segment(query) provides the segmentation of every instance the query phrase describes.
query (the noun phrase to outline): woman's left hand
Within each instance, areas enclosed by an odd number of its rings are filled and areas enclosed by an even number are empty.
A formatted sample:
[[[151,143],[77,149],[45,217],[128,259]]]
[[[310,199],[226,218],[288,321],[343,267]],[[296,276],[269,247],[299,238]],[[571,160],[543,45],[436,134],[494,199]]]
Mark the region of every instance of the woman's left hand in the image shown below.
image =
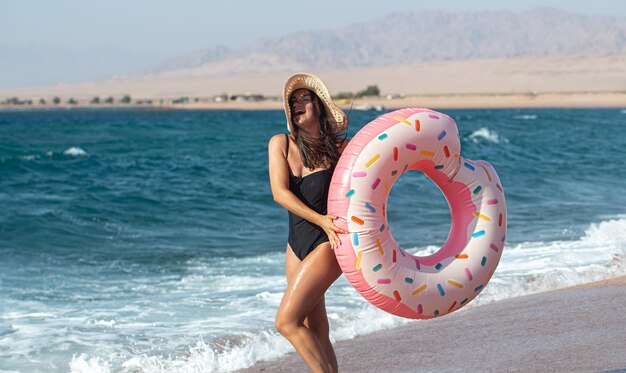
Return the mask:
[[[337,233],[345,234],[350,233],[336,226],[333,222],[338,217],[334,215],[320,215],[317,225],[321,227],[327,235],[329,237],[329,241],[333,250],[339,247],[341,243]]]

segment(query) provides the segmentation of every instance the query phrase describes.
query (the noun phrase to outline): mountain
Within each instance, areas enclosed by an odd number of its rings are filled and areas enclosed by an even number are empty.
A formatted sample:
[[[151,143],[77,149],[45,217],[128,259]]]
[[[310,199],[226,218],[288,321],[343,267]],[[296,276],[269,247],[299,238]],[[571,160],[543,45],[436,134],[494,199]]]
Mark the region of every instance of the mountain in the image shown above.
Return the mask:
[[[221,45],[216,47],[202,50],[189,54],[168,59],[164,61],[152,69],[151,72],[157,73],[167,71],[187,68],[199,66],[210,63],[235,58],[241,53],[226,46]]]
[[[107,46],[67,47],[40,45],[13,46],[0,43],[0,89],[11,89],[83,82],[132,79],[166,79],[212,77],[227,77],[308,70],[365,69],[413,64],[495,59],[587,56],[594,57],[626,55],[626,17],[582,15],[549,8],[542,8],[522,12],[488,11],[454,13],[443,11],[427,11],[392,13],[368,22],[352,23],[348,20],[345,27],[304,31],[279,37],[259,39],[243,50],[221,45],[154,63],[166,56],[163,51],[150,55],[136,51]]]
[[[277,38],[260,39],[244,50],[234,51],[224,46],[183,56],[155,68],[152,72],[179,75],[215,75],[313,68],[317,69],[363,67],[371,67],[429,61],[442,61],[476,59],[581,55],[607,55],[626,54],[626,17],[598,16],[587,16],[549,8],[541,8],[523,12],[487,11],[468,13],[451,13],[443,11],[429,11],[393,13],[369,22],[352,24],[338,29],[300,32]]]

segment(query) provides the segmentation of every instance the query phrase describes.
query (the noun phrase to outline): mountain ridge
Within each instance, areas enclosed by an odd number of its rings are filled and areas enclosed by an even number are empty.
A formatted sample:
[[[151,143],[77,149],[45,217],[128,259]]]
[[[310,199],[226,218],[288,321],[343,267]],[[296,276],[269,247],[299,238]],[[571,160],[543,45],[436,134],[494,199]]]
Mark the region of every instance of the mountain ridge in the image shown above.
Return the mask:
[[[301,31],[280,37],[259,39],[239,52],[223,46],[208,49],[172,59],[167,64],[160,64],[150,71],[154,74],[213,75],[301,69],[314,69],[372,67],[418,62],[500,58],[537,57],[579,55],[614,55],[626,53],[626,17],[581,15],[551,8],[539,8],[521,12],[491,11],[456,13],[441,11],[394,12],[372,21],[357,23],[334,29]],[[255,62],[261,54],[265,63],[256,68]]]

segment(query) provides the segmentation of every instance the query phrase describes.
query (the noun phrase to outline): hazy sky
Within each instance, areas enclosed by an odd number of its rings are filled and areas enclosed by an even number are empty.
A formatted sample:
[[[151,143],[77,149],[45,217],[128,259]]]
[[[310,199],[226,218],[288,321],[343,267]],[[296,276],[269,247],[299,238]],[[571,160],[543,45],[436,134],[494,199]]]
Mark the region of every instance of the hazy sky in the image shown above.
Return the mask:
[[[110,0],[106,1],[76,0],[35,1],[31,0],[0,0],[0,45],[25,46],[32,44],[74,48],[95,47],[116,47],[137,53],[168,57],[222,44],[237,48],[245,47],[258,38],[283,35],[302,30],[339,27],[347,24],[371,20],[393,11],[432,9],[452,11],[505,10],[516,11],[545,6],[558,8],[584,14],[626,15],[626,0],[572,0],[552,1],[462,0],[440,1],[394,0],[380,1],[346,0],[276,1],[241,0],[219,1]]]
[[[262,37],[275,37],[313,29],[330,29],[360,22],[368,22],[392,12],[434,9],[455,12],[494,10],[520,11],[540,7],[551,7],[582,14],[626,16],[626,0],[563,0],[559,1],[465,0],[432,1],[416,0],[311,0],[307,1],[237,0],[224,1],[200,0],[103,0],[0,0],[0,88],[13,88],[100,79],[120,74],[124,75],[144,72],[167,59],[224,44],[234,49],[243,49]]]

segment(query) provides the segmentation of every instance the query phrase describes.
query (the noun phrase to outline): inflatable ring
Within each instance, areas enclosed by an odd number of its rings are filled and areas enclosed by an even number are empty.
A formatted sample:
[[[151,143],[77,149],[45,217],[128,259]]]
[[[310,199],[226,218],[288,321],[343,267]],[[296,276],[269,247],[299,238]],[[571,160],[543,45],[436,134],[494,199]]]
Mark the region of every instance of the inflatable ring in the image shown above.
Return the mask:
[[[456,124],[449,116],[426,109],[403,109],[383,115],[371,122],[358,132],[345,149],[336,167],[330,186],[328,205],[328,213],[339,217],[335,224],[351,232],[341,237],[341,244],[335,251],[339,264],[350,283],[372,304],[394,315],[410,318],[423,319],[438,317],[461,308],[479,294],[492,276],[501,256],[504,245],[506,229],[506,207],[503,190],[496,172],[490,164],[484,161],[473,161],[460,156],[460,138]],[[414,256],[399,247],[389,229],[386,211],[389,192],[395,181],[406,171],[420,170],[442,190],[450,208],[451,226],[447,240],[437,252],[428,256]]]

